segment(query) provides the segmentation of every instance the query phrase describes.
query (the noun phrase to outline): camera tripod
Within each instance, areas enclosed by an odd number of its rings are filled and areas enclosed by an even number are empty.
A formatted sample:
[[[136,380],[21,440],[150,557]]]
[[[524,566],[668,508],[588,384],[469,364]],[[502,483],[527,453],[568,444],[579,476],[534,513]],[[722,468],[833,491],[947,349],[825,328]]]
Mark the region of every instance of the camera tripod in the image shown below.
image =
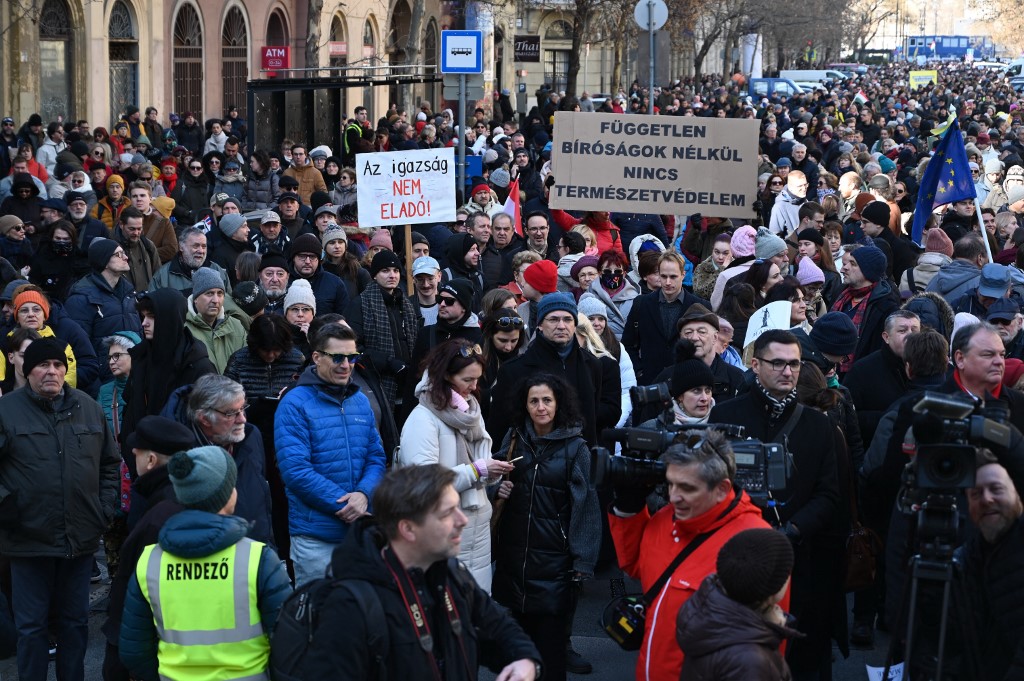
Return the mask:
[[[906,618],[906,634],[903,658],[905,665],[903,678],[907,681],[943,681],[949,618],[952,613],[956,618],[956,626],[963,649],[962,662],[956,674],[957,679],[980,680],[980,666],[978,662],[978,650],[973,629],[969,621],[970,606],[968,602],[962,566],[953,555],[959,522],[955,496],[930,494],[918,511],[917,534],[919,538],[919,552],[911,558],[904,586],[904,605],[900,614]],[[920,643],[919,602],[922,587],[941,585],[942,595],[938,626],[938,636],[933,656],[915,661],[915,651]],[[890,644],[883,678],[887,678],[900,641],[894,636]]]

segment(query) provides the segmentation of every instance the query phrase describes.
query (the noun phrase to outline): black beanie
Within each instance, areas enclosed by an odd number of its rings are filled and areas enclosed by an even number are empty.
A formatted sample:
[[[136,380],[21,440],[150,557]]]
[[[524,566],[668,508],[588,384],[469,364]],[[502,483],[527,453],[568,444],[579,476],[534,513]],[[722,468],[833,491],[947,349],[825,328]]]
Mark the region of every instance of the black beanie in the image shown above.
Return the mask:
[[[781,533],[770,529],[749,529],[734,535],[719,551],[717,562],[718,578],[727,595],[734,601],[750,606],[761,603],[781,589],[789,577],[793,567],[794,555],[789,539]]]
[[[703,360],[695,358],[695,348],[692,342],[686,339],[682,339],[677,342],[676,349],[677,362],[673,368],[671,378],[671,394],[677,397],[687,391],[699,386],[706,386],[713,387],[715,383],[714,374]]]
[[[310,196],[310,205],[313,213],[315,213],[318,208],[331,203],[330,195],[324,191],[314,191]]]
[[[809,227],[799,231],[796,238],[800,241],[811,241],[820,247],[824,246],[824,239],[822,233],[816,228]]]
[[[119,246],[117,242],[111,239],[103,238],[96,238],[89,244],[88,251],[88,262],[94,271],[101,272],[105,269],[110,259]]]
[[[25,349],[22,373],[27,378],[32,369],[44,362],[50,360],[58,360],[68,369],[66,351],[68,343],[56,337],[48,337],[35,340]]]
[[[374,277],[382,270],[391,267],[397,268],[400,272],[402,269],[402,260],[392,251],[386,249],[377,253],[373,258],[371,262],[370,271],[371,276]]]
[[[473,287],[469,280],[462,278],[454,278],[447,283],[440,287],[438,293],[445,292],[456,299],[462,306],[466,313],[471,313],[473,308],[473,298],[474,292]]]

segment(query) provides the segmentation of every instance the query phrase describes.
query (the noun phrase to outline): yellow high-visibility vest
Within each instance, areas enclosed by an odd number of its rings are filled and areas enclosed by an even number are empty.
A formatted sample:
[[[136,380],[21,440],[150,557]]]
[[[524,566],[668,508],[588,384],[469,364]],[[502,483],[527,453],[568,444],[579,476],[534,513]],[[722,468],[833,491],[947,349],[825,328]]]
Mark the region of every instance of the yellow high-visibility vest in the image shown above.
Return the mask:
[[[270,646],[262,626],[257,601],[257,575],[263,543],[244,538],[236,544],[208,556],[193,559],[179,557],[166,552],[158,545],[150,545],[143,552],[137,564],[136,574],[143,596],[151,606],[159,638],[158,653],[159,674],[162,681],[269,681],[268,669]]]

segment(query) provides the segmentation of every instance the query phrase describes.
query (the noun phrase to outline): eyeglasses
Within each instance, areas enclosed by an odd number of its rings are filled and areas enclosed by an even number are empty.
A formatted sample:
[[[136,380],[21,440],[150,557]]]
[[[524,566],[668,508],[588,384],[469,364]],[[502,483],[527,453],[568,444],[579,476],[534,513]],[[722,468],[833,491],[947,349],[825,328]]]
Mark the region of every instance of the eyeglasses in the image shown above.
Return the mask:
[[[339,365],[346,361],[351,365],[355,365],[361,358],[361,353],[343,354],[345,353],[319,353],[324,357],[330,358],[334,365]]]
[[[240,409],[227,412],[222,411],[218,409],[212,409],[217,413],[230,420],[236,419],[246,411],[250,407],[249,403],[244,403]]]
[[[505,316],[497,318],[496,322],[498,327],[502,329],[517,328],[522,328],[524,325],[524,320],[520,317],[514,317]]]
[[[464,358],[469,358],[475,355],[483,355],[482,350],[480,344],[476,344],[472,346],[461,346],[459,349],[459,354]]]
[[[310,254],[298,254],[293,257],[296,259],[302,261],[310,261],[319,259],[319,255],[315,254]]]
[[[129,353],[119,352],[108,355],[108,363],[112,363],[120,361],[123,358],[129,355]]]
[[[215,159],[212,159],[208,162],[211,166],[216,165],[218,166],[222,164],[219,160]]]
[[[771,367],[771,370],[782,373],[787,366],[793,373],[799,372],[802,364],[800,360],[792,360],[788,361],[779,359],[771,360],[761,357],[755,357],[755,358]]]
[[[458,302],[455,298],[451,297],[443,296],[438,297],[438,305],[452,306]]]

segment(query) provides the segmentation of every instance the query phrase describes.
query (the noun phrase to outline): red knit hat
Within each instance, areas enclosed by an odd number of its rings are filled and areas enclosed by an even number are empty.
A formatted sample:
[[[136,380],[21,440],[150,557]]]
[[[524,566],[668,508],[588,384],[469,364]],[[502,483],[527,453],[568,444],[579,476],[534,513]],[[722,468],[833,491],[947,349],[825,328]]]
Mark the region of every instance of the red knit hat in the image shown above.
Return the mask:
[[[523,277],[528,284],[542,294],[554,293],[557,289],[557,266],[549,260],[544,259],[536,262],[528,266],[524,272]]]
[[[470,196],[474,196],[478,192],[485,191],[490,193],[490,187],[485,183],[480,183],[482,184],[475,185],[471,191]]]

